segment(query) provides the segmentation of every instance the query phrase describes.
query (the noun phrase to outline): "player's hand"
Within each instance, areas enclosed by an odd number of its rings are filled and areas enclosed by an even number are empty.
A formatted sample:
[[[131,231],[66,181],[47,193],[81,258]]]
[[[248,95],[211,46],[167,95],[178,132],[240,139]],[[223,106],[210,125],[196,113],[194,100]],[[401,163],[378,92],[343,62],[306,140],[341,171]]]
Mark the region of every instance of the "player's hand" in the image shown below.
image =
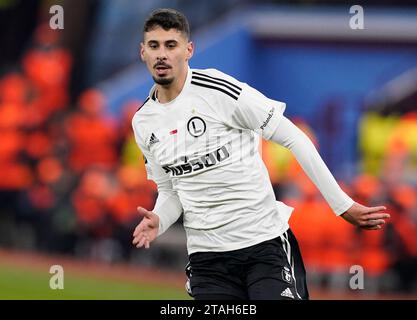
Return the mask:
[[[141,216],[142,214],[143,218],[142,221],[137,225],[133,233],[133,239],[132,243],[138,248],[145,246],[147,250],[150,246],[150,244],[157,236],[159,228],[159,216],[152,212],[145,209],[141,207],[136,208]]]
[[[340,216],[350,223],[361,228],[369,230],[377,230],[382,228],[382,225],[386,223],[385,219],[391,218],[389,214],[385,212],[387,208],[383,206],[371,207],[367,207],[355,202],[346,212]]]

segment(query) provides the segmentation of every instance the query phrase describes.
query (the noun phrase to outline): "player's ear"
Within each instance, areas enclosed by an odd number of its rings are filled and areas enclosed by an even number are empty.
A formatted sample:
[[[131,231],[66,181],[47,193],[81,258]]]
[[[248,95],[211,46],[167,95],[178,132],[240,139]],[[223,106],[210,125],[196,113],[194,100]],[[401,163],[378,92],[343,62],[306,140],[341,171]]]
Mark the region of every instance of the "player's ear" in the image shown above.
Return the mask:
[[[141,60],[144,61],[145,61],[144,58],[144,43],[142,42],[141,41],[139,51]]]
[[[193,57],[194,49],[194,43],[191,41],[189,41],[187,45],[187,60],[191,59],[192,55]]]

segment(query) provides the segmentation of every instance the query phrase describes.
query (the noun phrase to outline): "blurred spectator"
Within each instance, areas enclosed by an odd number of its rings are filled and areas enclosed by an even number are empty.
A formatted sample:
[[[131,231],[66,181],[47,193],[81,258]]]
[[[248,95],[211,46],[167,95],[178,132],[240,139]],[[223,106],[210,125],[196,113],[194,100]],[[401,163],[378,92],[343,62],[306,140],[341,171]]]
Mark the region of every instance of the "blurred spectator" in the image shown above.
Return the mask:
[[[29,84],[24,77],[16,73],[5,75],[0,81],[0,188],[4,190],[22,190],[28,187],[32,180],[32,172],[23,159],[27,135],[24,119],[21,115],[25,113],[27,105],[27,96],[29,89]]]
[[[65,129],[69,144],[69,164],[71,169],[79,173],[94,165],[100,165],[109,169],[115,168],[118,157],[118,151],[116,147],[119,139],[114,119],[103,116],[103,111],[105,107],[105,99],[100,91],[93,89],[89,89],[82,94],[78,101],[78,105],[79,109],[71,114],[65,121]]]

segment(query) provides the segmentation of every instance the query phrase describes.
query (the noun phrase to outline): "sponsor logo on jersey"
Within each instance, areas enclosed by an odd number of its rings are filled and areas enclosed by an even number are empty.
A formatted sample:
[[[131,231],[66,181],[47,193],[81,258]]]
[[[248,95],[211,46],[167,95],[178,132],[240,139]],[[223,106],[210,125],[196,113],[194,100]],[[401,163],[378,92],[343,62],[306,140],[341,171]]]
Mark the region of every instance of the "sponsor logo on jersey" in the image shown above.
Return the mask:
[[[149,147],[154,144],[160,142],[160,140],[156,137],[154,133],[152,133],[149,141]]]
[[[268,117],[267,118],[263,123],[260,128],[262,130],[266,127],[272,117],[274,113],[275,109],[276,108],[272,107],[268,114]]]
[[[187,125],[187,129],[191,136],[192,135],[194,137],[198,137],[204,134],[206,130],[206,124],[202,118],[195,116],[188,121]]]
[[[225,146],[223,146],[215,151],[204,155],[198,158],[192,159],[188,161],[187,157],[182,158],[185,163],[180,165],[168,165],[163,167],[166,173],[171,173],[172,176],[180,176],[192,173],[200,170],[206,168],[212,167],[228,158],[229,158],[230,154]]]

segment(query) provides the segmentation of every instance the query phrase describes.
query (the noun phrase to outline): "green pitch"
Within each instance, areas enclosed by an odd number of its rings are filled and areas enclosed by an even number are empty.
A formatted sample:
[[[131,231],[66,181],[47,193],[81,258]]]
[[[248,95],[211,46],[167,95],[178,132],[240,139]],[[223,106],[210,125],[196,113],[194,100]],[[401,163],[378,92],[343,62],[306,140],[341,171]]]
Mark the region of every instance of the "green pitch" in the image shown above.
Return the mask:
[[[69,300],[73,299],[92,300],[110,299],[137,300],[179,300],[190,299],[185,290],[159,285],[140,284],[96,278],[66,272],[64,275],[64,289],[60,290],[52,290],[49,286],[49,282],[51,275],[46,271],[44,272],[31,270],[27,268],[6,266],[0,263],[0,300],[9,299],[46,299],[50,300],[55,299],[60,299]]]

